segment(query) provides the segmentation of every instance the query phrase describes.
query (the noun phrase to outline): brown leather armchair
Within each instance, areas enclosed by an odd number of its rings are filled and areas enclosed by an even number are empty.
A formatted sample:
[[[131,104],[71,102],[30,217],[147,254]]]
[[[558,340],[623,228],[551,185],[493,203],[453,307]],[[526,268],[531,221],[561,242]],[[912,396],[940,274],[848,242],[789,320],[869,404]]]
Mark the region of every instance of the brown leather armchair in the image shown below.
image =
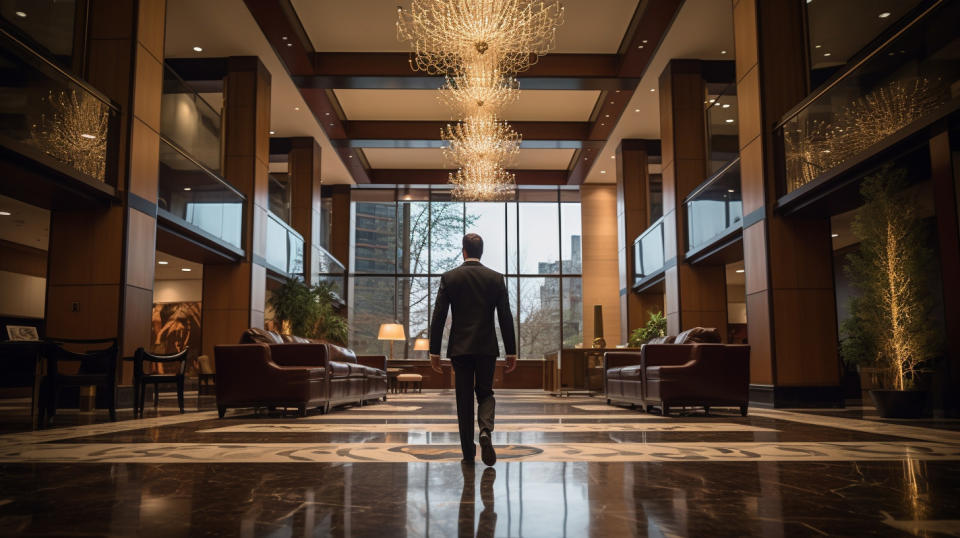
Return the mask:
[[[702,344],[680,345],[645,345],[642,351],[643,374],[643,402],[647,409],[652,405],[660,406],[663,416],[669,415],[670,406],[703,406],[708,414],[711,406],[731,406],[740,408],[741,415],[746,416],[749,403],[749,345]]]
[[[663,415],[667,415],[671,406],[703,406],[708,413],[711,406],[732,406],[740,408],[741,414],[746,415],[749,402],[749,345],[697,344],[645,344],[639,352],[607,352],[604,358],[607,403],[622,401],[640,405],[648,412],[652,406],[660,407]]]
[[[305,416],[307,407],[325,406],[329,400],[326,368],[321,365],[281,365],[273,360],[275,354],[289,359],[288,349],[279,349],[291,345],[241,344],[215,346],[215,357],[217,376],[216,393],[219,416],[223,418],[227,409],[232,407],[277,406],[297,407],[301,416]]]

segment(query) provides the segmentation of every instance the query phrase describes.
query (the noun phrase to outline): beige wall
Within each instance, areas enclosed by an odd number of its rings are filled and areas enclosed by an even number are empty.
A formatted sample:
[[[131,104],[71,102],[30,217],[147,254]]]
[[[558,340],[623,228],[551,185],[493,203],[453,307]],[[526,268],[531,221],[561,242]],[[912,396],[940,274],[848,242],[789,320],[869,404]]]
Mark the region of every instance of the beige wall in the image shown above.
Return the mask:
[[[190,280],[156,280],[154,284],[154,304],[167,303],[190,302],[198,302],[202,301],[202,279],[192,279]]]
[[[603,305],[604,334],[608,347],[620,343],[620,320],[619,277],[616,192],[616,185],[581,185],[581,199],[583,274],[583,308],[584,346],[589,347],[593,339],[594,329],[593,307],[596,303]]]

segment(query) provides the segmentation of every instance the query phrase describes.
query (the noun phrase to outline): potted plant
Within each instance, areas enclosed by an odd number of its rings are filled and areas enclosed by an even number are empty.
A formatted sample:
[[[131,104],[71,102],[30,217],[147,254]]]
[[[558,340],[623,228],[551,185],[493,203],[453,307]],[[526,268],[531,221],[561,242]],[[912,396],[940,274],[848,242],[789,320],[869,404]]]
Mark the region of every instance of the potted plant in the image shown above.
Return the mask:
[[[936,350],[934,325],[930,321],[930,298],[927,292],[925,265],[930,256],[916,209],[917,205],[905,189],[907,184],[905,171],[887,166],[864,180],[860,190],[866,203],[856,213],[852,226],[853,233],[860,241],[858,249],[847,257],[846,270],[858,293],[850,302],[850,318],[844,323],[841,350],[845,360],[876,368],[880,388],[869,391],[880,414],[889,418],[905,418],[921,416],[927,399],[926,391],[919,390],[918,381],[925,362],[933,356]]]
[[[288,278],[271,296],[269,302],[274,311],[275,318],[294,335],[322,340],[339,345],[346,345],[348,337],[348,329],[347,320],[336,311],[336,299],[330,282],[321,282],[311,287],[298,278]]]
[[[638,348],[653,338],[662,337],[666,335],[667,322],[665,317],[662,312],[650,313],[650,317],[644,327],[638,328],[632,331],[628,340],[628,346]]]

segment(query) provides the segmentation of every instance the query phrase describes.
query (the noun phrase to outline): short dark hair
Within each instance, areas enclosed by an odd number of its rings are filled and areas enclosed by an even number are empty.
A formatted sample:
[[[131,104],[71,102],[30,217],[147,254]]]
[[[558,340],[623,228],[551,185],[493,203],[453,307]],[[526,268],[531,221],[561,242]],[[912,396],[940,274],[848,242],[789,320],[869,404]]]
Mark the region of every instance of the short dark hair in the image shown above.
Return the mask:
[[[467,257],[479,259],[483,253],[483,239],[478,234],[472,233],[468,233],[463,238],[462,243],[463,249],[466,253]]]

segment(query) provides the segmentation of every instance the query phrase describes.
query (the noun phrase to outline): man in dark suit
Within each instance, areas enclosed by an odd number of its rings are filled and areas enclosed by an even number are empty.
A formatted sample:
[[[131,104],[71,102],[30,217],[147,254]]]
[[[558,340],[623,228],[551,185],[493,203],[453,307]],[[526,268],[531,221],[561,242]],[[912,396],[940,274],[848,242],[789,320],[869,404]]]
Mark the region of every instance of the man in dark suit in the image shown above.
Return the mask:
[[[494,310],[497,316],[506,354],[507,365],[505,373],[511,373],[516,367],[516,348],[514,326],[505,283],[502,275],[482,265],[479,260],[483,251],[483,240],[479,235],[471,233],[463,237],[464,264],[442,275],[432,320],[430,335],[430,356],[432,369],[440,373],[441,344],[448,308],[452,310],[452,320],[447,351],[455,372],[458,421],[464,463],[473,463],[475,455],[473,420],[473,398],[471,392],[475,391],[478,404],[478,422],[483,463],[493,465],[497,459],[490,436],[494,426],[495,403],[492,387],[496,361],[499,351],[494,325]]]

